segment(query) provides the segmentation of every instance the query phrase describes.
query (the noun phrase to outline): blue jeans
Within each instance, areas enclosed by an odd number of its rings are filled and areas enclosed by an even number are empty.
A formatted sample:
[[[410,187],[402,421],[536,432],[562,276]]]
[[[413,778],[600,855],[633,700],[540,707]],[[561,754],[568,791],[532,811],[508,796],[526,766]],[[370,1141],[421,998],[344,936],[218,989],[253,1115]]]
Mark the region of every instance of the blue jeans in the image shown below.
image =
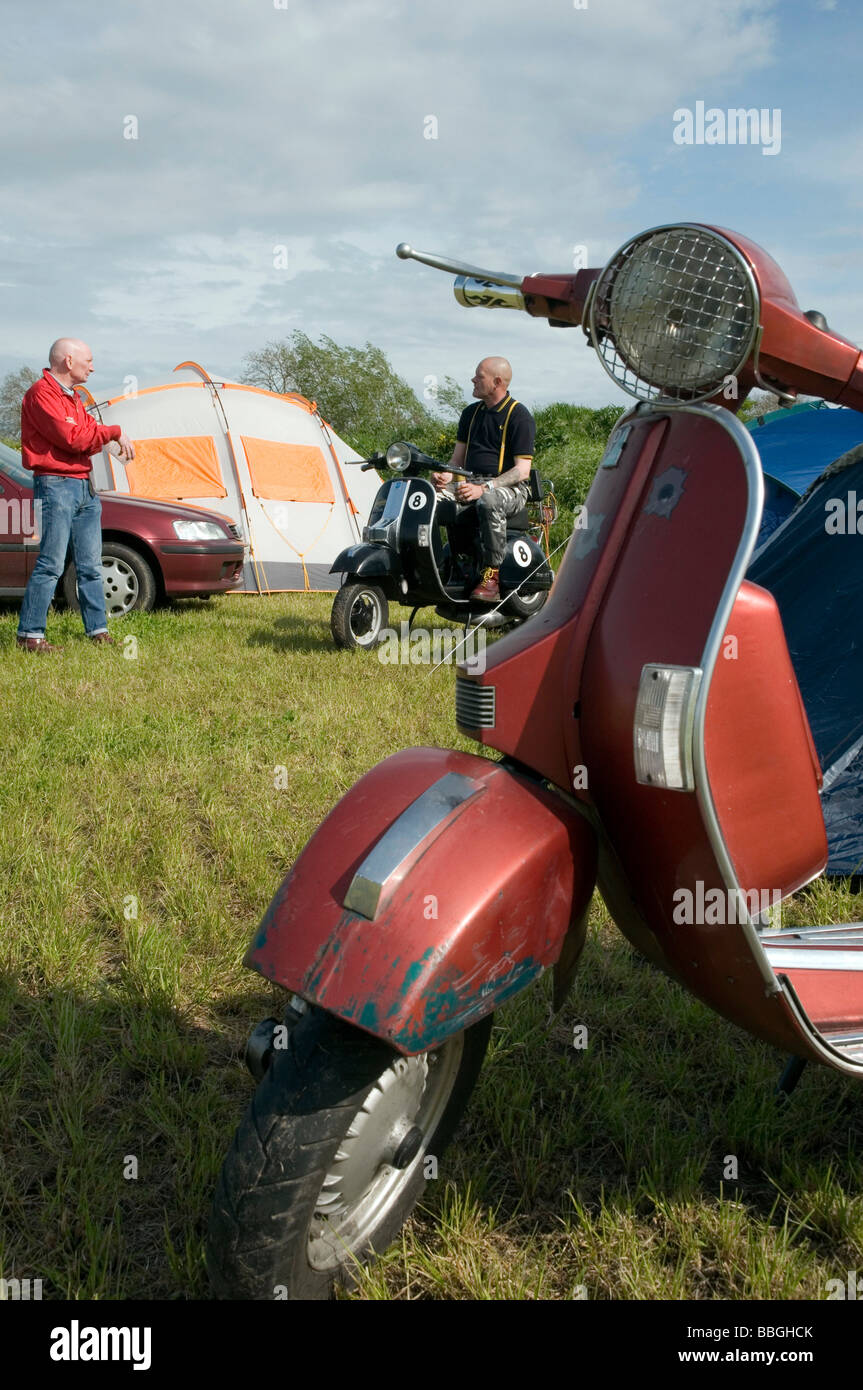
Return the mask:
[[[34,501],[40,516],[40,552],[26,588],[19,617],[18,637],[44,637],[47,613],[57,585],[64,571],[70,538],[77,575],[78,595],[84,627],[88,637],[107,631],[106,615],[101,564],[101,502],[98,496],[91,496],[88,480],[54,475],[37,475],[34,479]]]

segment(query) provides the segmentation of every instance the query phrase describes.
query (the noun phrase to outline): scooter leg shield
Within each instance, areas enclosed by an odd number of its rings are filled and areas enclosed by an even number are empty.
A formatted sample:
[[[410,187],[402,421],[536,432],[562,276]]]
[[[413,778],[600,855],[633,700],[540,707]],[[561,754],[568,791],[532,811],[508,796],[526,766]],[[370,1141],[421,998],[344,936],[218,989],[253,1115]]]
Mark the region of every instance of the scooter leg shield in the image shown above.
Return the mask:
[[[312,837],[268,908],[244,964],[316,1005],[382,1039],[406,1055],[423,1052],[487,1015],[559,959],[568,933],[581,930],[596,878],[596,841],[591,826],[571,805],[539,784],[483,757],[435,748],[417,748],[397,753],[372,769],[342,799]]]

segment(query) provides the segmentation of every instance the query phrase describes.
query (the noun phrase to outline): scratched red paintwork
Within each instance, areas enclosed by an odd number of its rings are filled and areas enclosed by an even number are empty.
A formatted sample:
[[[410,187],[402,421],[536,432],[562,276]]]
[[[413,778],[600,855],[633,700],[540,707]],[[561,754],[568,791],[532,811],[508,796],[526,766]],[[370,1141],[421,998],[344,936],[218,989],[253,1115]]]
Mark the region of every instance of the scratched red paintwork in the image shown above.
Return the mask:
[[[405,1053],[420,1052],[478,1020],[557,959],[570,922],[580,916],[594,889],[596,861],[594,834],[583,818],[557,796],[483,757],[433,748],[418,748],[395,754],[367,773],[338,804],[307,845],[266,914],[245,963],[308,1000],[388,1041]],[[414,852],[384,893],[374,922],[342,907],[356,869],[397,816],[433,783],[451,771],[477,780],[481,792],[454,809]]]
[[[805,1055],[811,1047],[781,995],[766,996],[764,980],[740,925],[674,922],[677,890],[724,890],[726,885],[709,840],[702,808],[695,794],[641,785],[635,779],[632,732],[639,679],[645,663],[698,666],[744,527],[748,493],[744,465],[732,437],[715,420],[674,415],[653,466],[654,478],[676,468],[686,480],[669,518],[641,507],[590,636],[582,683],[582,744],[600,818],[619,854],[627,880],[672,972],[717,1012],[782,1048]],[[736,773],[742,778],[753,753],[753,738],[769,739],[801,721],[796,687],[775,692],[773,716],[785,715],[774,734],[756,721],[730,742],[721,706],[733,685],[763,654],[746,651],[736,672],[724,668],[709,696],[706,737],[709,769],[719,774],[723,792]],[[760,794],[792,793],[798,778],[801,804],[817,789],[805,737],[781,749],[791,766],[780,774],[776,761],[761,761]],[[733,819],[748,812],[737,797],[723,806],[724,827],[739,858],[742,850]],[[823,827],[807,822],[811,871],[817,871],[823,845]],[[749,865],[771,873],[778,865],[766,855],[749,857]],[[713,764],[709,756],[712,730],[726,728]],[[757,642],[758,617],[769,617],[763,606],[747,632]],[[783,885],[766,882],[745,885],[767,890]],[[774,651],[778,634],[769,628]],[[807,846],[797,846],[802,861]]]
[[[785,999],[765,996],[764,982],[740,926],[680,925],[673,923],[674,895],[679,888],[725,888],[696,796],[637,784],[633,758],[634,711],[641,670],[648,661],[698,666],[743,531],[748,495],[743,461],[728,431],[711,419],[670,412],[666,417],[636,416],[616,467],[599,471],[587,500],[588,512],[604,518],[596,547],[569,550],[544,614],[496,646],[478,683],[497,686],[496,728],[481,735],[484,741],[545,772],[562,785],[578,764],[586,768],[587,787],[573,793],[594,807],[619,860],[613,869],[618,900],[632,903],[639,932],[647,927],[653,956],[713,1008],[751,1031],[801,1055],[814,1055]],[[721,800],[721,822],[745,887],[790,890],[823,866],[825,841],[807,727],[774,609],[744,596],[731,621],[751,644],[735,667],[720,671],[708,705],[707,758]],[[759,822],[760,846],[747,841],[747,819],[756,813],[732,793],[735,779],[745,777],[758,742],[758,793],[769,799],[769,816],[776,817],[776,797],[802,818],[785,854],[764,818]],[[783,652],[782,681],[734,740],[733,725],[739,719],[738,678],[755,698],[757,662],[776,664]],[[682,491],[668,518],[646,510],[655,478],[672,467],[685,475]],[[779,767],[763,751],[781,746],[786,765]],[[620,913],[617,922],[626,933],[632,924]]]

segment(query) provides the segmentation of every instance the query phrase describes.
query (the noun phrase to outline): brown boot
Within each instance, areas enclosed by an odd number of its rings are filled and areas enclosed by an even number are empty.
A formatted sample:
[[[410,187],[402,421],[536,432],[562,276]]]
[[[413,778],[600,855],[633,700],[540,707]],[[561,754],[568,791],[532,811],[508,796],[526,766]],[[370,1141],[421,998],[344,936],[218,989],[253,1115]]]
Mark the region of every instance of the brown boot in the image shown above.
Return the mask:
[[[110,636],[107,632],[102,632],[89,637],[88,640],[92,643],[98,645],[117,645],[116,639]]]
[[[473,591],[470,596],[470,600],[485,603],[494,603],[500,600],[499,579],[499,570],[495,568],[486,568],[483,573],[482,581]]]
[[[44,638],[36,637],[30,637],[24,638],[16,635],[16,645],[20,648],[29,652],[41,654],[59,653],[63,650],[55,645],[48,643]]]

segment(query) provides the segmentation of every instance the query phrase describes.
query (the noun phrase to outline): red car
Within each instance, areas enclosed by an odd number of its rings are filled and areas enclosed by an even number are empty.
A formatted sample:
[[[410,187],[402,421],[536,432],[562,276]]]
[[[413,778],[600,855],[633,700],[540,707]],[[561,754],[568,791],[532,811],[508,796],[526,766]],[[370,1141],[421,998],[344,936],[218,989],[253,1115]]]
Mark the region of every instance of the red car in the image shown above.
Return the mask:
[[[107,615],[117,619],[136,609],[150,610],[159,598],[204,597],[233,588],[241,578],[245,550],[238,527],[218,513],[178,503],[139,499],[118,493],[102,492],[102,560]],[[0,597],[22,597],[39,552],[39,538],[33,503],[32,478],[15,451],[0,443]],[[58,587],[58,595],[77,608],[76,576],[71,557]]]

